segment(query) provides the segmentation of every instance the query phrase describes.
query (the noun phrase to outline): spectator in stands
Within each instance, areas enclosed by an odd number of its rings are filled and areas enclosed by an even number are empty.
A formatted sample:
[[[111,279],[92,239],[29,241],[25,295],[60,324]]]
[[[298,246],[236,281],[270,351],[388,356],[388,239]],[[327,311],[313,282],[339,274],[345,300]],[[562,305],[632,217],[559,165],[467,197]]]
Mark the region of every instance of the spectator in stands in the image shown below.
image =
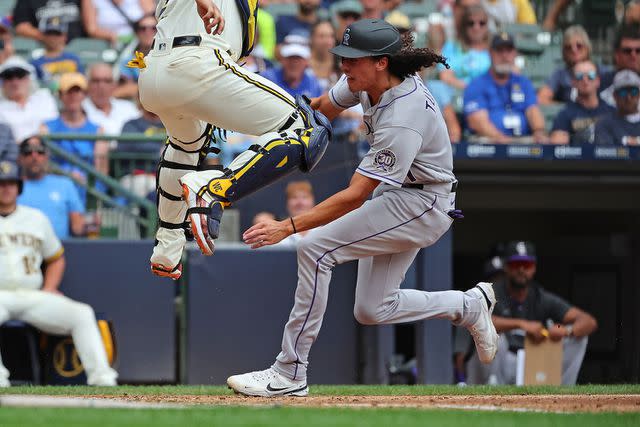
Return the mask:
[[[455,89],[463,90],[471,80],[487,72],[491,64],[491,59],[489,55],[489,42],[488,15],[480,5],[467,7],[463,15],[457,33],[459,39],[446,41],[442,50],[442,55],[446,57],[451,69],[440,65],[440,79]]]
[[[569,101],[563,110],[559,112],[554,121],[550,138],[550,142],[556,144],[575,144],[592,141],[593,125],[599,118],[615,110],[599,98],[598,93],[600,81],[597,68],[593,62],[586,60],[574,64],[572,83],[577,93],[575,101]]]
[[[65,51],[67,34],[67,26],[63,24],[59,16],[46,20],[42,29],[43,36],[42,41],[45,48],[44,54],[31,62],[35,69],[39,80],[46,86],[55,91],[59,78],[62,74],[76,72],[83,73],[84,71],[79,58],[75,54]]]
[[[451,28],[447,24],[447,38],[450,39],[458,38],[458,29],[462,27],[462,21],[465,10],[469,7],[474,6],[481,6],[481,0],[454,0],[452,12],[453,12],[453,24]]]
[[[141,117],[129,121],[124,124],[122,132],[124,134],[132,133],[143,134],[146,136],[166,136],[166,131],[159,117],[155,114],[144,109],[138,99],[138,107],[142,113]],[[148,153],[155,154],[159,156],[164,144],[154,141],[119,141],[116,149],[118,152],[135,153]],[[137,163],[133,169],[140,169],[146,172],[155,172],[155,168],[150,170],[146,170],[143,164]],[[128,173],[134,172],[132,169],[125,172]]]
[[[113,76],[112,67],[105,63],[97,63],[91,65],[88,70],[88,97],[83,101],[82,106],[87,114],[89,120],[99,125],[107,135],[119,135],[125,122],[139,117],[140,113],[134,104],[130,101],[117,99],[113,97],[116,86]]]
[[[39,136],[33,136],[24,140],[20,145],[19,163],[22,169],[24,178],[24,186],[23,191],[18,200],[18,203],[41,210],[50,220],[58,238],[65,239],[74,236],[80,236],[84,234],[84,216],[85,208],[82,203],[77,189],[72,180],[67,177],[48,173],[49,163],[49,152]]]
[[[305,213],[312,209],[315,205],[315,199],[312,186],[310,182],[306,180],[302,181],[293,181],[288,184],[285,191],[286,195],[286,204],[287,216],[292,217]],[[295,247],[298,243],[309,231],[308,230],[299,232],[288,237],[281,241],[278,245],[281,246],[291,246]]]
[[[62,24],[67,25],[67,30],[68,41],[78,37],[84,37],[85,33],[82,22],[81,9],[81,0],[20,0],[16,2],[13,14],[13,21],[17,35],[42,41],[43,37],[42,29],[46,20],[52,18],[57,17],[61,19]]]
[[[288,36],[285,41],[280,50],[281,62],[281,68],[275,68],[265,71],[263,76],[277,84],[293,96],[299,95],[305,95],[310,98],[320,96],[323,92],[322,86],[311,70],[308,68],[310,55],[310,50],[308,46],[300,43],[298,40],[290,43],[287,41],[294,36]]]
[[[384,0],[360,0],[363,8],[362,19],[383,19],[386,12]]]
[[[613,94],[613,79],[617,72],[621,70],[632,70],[637,73],[640,73],[640,26],[634,25],[621,27],[616,36],[614,42],[614,60],[615,70],[610,71],[601,75],[600,97],[611,106],[616,106]]]
[[[476,356],[472,357],[467,366],[468,372],[468,379],[471,384],[486,384],[490,373],[494,375],[498,384],[515,384],[516,368],[516,351],[524,347],[525,334],[535,342],[541,342],[548,338],[554,341],[563,341],[562,385],[575,385],[586,350],[588,338],[597,328],[597,323],[593,316],[569,303],[560,297],[545,290],[534,280],[537,264],[535,249],[529,241],[509,242],[506,248],[505,261],[505,280],[494,282],[494,289],[497,301],[493,314],[493,321],[497,331],[500,335],[498,351],[495,360],[489,365],[482,365]]]
[[[395,27],[401,35],[402,35],[413,30],[413,26],[409,17],[405,14],[397,10],[394,10],[385,16],[385,21],[389,23]]]
[[[537,104],[535,90],[530,80],[521,75],[514,73],[514,63],[516,52],[513,37],[507,33],[502,32],[493,36],[490,52],[492,64],[488,72],[471,81],[464,93],[464,113],[468,128],[476,135],[485,138],[494,143],[507,143],[515,141],[515,138],[532,135],[534,142],[543,143],[547,141],[544,118]]]
[[[285,37],[290,34],[304,35],[309,36],[312,25],[318,21],[318,11],[321,1],[319,0],[297,0],[298,6],[298,11],[296,15],[283,15],[279,17],[276,22],[276,42],[278,45],[284,42]]]
[[[336,83],[340,75],[340,71],[337,57],[328,51],[335,46],[335,30],[329,21],[323,20],[313,25],[311,30],[310,45],[311,56],[309,62],[310,68],[318,80],[322,88],[323,92],[325,92]]]
[[[90,37],[109,41],[114,47],[121,43],[128,43],[133,38],[134,23],[139,20],[145,15],[154,13],[156,4],[154,0],[82,0],[82,13],[83,23],[86,30]]]
[[[120,56],[118,73],[119,77],[118,86],[114,92],[115,98],[136,98],[138,94],[138,87],[137,83],[140,69],[136,68],[126,67],[129,60],[134,57],[136,51],[140,52],[147,55],[151,49],[152,44],[157,31],[156,28],[157,20],[153,14],[149,14],[144,16],[134,24],[135,36],[134,40],[123,50]]]
[[[269,13],[268,8],[269,4],[271,4],[271,0],[262,0],[259,4],[257,15],[258,36],[256,48],[260,47],[262,50],[262,58],[269,60],[274,60],[276,41],[276,31],[275,20],[271,13]]]
[[[83,102],[86,98],[88,84],[85,77],[79,73],[66,73],[61,76],[59,83],[59,97],[62,105],[59,118],[48,121],[42,127],[42,133],[65,133],[94,135],[104,133],[99,125],[89,120],[82,106]],[[100,172],[104,174],[108,174],[108,142],[100,141],[72,139],[74,140],[59,140],[54,142],[68,153],[72,154],[93,166]],[[78,181],[82,182],[86,181],[84,172],[68,162],[60,158],[54,158],[55,162],[66,172],[73,174]]]
[[[11,24],[7,17],[0,17],[0,65],[9,58],[14,55]]]
[[[529,0],[481,0],[482,5],[487,12],[493,25],[493,29],[501,29],[507,24],[536,24],[537,22],[535,13]]]
[[[0,67],[0,77],[2,84],[3,99],[0,99],[0,121],[9,125],[16,140],[20,141],[31,135],[38,133],[43,122],[58,117],[58,110],[54,98],[47,89],[37,89],[34,67],[18,56],[7,59]]]
[[[558,20],[560,16],[574,0],[555,0],[553,4],[548,8],[546,16],[543,23],[543,28],[548,31],[552,31],[556,29]],[[636,24],[640,24],[640,2],[637,0],[624,0],[624,3],[626,3],[624,17],[623,21],[624,25]],[[612,9],[614,6],[612,3]]]
[[[7,161],[16,162],[18,155],[18,147],[14,138],[10,127],[4,123],[0,123],[0,161]]]
[[[640,78],[636,72],[629,70],[621,70],[615,75],[613,85],[613,92],[617,111],[611,113],[598,120],[595,125],[594,138],[594,143],[598,145],[607,145],[640,146],[640,114],[639,110],[640,90]]]
[[[590,60],[592,50],[592,46],[589,37],[584,28],[579,25],[576,25],[568,27],[564,32],[562,52],[564,62],[564,66],[557,68],[538,92],[538,102],[541,104],[549,104],[555,101],[565,103],[575,100],[576,94],[576,89],[573,80],[573,68],[578,62]],[[601,74],[603,70],[597,69],[598,74]]]
[[[333,17],[336,41],[338,44],[342,40],[345,29],[354,22],[361,19],[364,10],[361,3],[356,0],[342,0],[333,4],[331,9],[333,13]]]

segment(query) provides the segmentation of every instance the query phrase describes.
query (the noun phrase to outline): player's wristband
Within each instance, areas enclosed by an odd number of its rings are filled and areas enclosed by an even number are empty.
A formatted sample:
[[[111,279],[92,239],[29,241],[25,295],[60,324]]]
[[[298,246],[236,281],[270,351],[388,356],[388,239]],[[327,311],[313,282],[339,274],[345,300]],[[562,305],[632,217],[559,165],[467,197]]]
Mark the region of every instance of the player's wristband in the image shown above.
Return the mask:
[[[290,219],[293,229],[293,234],[296,234],[297,232],[293,218],[294,217],[290,217]]]

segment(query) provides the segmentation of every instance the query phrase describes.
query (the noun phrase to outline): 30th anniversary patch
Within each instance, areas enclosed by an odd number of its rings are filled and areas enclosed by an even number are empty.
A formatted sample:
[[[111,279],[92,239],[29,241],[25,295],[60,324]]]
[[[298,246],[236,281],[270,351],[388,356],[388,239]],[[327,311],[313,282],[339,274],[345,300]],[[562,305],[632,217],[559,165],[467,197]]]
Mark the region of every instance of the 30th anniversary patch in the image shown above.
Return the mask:
[[[396,156],[391,150],[387,149],[382,149],[375,154],[374,159],[374,163],[375,167],[386,172],[392,171],[396,163]]]

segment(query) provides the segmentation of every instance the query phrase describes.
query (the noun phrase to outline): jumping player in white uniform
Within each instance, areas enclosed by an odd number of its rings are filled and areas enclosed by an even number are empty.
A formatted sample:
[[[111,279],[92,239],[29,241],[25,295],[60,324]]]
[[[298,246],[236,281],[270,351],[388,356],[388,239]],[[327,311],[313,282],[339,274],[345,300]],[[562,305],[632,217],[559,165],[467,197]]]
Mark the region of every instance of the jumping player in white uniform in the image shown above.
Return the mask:
[[[460,291],[427,292],[399,288],[419,249],[432,245],[448,230],[454,218],[461,215],[454,205],[457,182],[453,173],[452,151],[445,123],[437,104],[416,73],[422,68],[447,61],[427,49],[413,49],[411,36],[401,37],[394,27],[384,21],[367,19],[355,22],[346,29],[342,43],[331,51],[342,58],[343,76],[328,94],[313,100],[312,105],[330,118],[358,103],[362,104],[370,149],[353,176],[348,188],[330,197],[306,213],[281,221],[264,221],[245,231],[244,240],[254,248],[271,245],[298,231],[314,229],[298,243],[298,281],[294,305],[284,331],[282,351],[269,369],[228,377],[227,384],[237,392],[248,395],[265,396],[290,395],[305,396],[309,393],[306,379],[309,351],[319,332],[327,302],[332,269],[336,264],[359,259],[354,315],[361,324],[387,324],[435,318],[445,318],[468,328],[474,338],[480,359],[487,364],[495,357],[498,337],[491,320],[495,299],[491,283],[481,283],[464,293]],[[373,191],[373,199],[366,200]]]
[[[93,309],[88,305],[74,301],[62,295],[58,290],[65,268],[62,246],[46,216],[38,210],[29,207],[17,205],[17,197],[22,188],[17,165],[3,160],[0,164],[0,324],[12,319],[24,321],[45,332],[63,335],[71,335],[86,373],[88,385],[112,386],[116,384],[117,373],[109,367],[104,346],[99,333]],[[0,388],[9,386],[9,373],[0,360]],[[44,277],[40,267],[44,260]]]
[[[146,58],[139,56],[130,64],[140,68],[139,87],[141,101],[145,108],[157,114],[165,125],[169,138],[158,169],[158,207],[160,222],[151,262],[152,271],[156,274],[177,279],[181,274],[180,260],[185,242],[185,229],[189,228],[204,255],[212,255],[224,207],[287,174],[299,169],[310,171],[320,159],[331,136],[331,125],[320,113],[314,112],[305,100],[293,98],[277,85],[240,67],[237,62],[251,51],[254,42],[257,2],[253,0],[214,0],[182,0],[161,0],[156,11],[157,33],[151,51]],[[203,170],[200,164],[209,151],[219,151],[210,145],[215,138],[214,128],[231,130],[260,137],[257,144],[238,156],[227,168]]]

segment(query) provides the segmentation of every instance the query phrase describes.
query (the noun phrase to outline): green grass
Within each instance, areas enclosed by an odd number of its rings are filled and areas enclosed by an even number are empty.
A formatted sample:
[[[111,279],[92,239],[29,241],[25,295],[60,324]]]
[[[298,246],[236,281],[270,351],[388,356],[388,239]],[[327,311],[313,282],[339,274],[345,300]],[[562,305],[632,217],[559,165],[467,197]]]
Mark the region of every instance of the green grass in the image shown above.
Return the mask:
[[[438,427],[495,427],[499,426],[536,427],[555,426],[570,427],[605,426],[609,427],[626,426],[640,426],[640,412],[621,414],[606,413],[590,414],[575,414],[500,412],[402,408],[385,409],[377,408],[303,408],[275,406],[271,407],[251,407],[201,406],[171,409],[109,409],[79,408],[69,409],[0,407],[0,427],[26,427],[35,426],[58,427],[98,427],[121,426],[151,427],[176,426],[181,427],[204,426],[287,426],[323,427],[327,426]],[[340,386],[320,385],[311,387],[311,394],[333,396],[348,395],[467,395],[588,394],[640,394],[640,385],[587,385],[572,387],[501,387],[409,386]],[[96,394],[115,395],[160,395],[224,395],[232,393],[224,386],[122,386],[111,388],[78,386],[70,387],[47,387],[14,387],[0,390],[0,394],[88,395]]]
[[[640,394],[640,384],[625,384],[621,385],[584,385],[569,387],[539,386],[531,387],[499,386],[473,386],[461,388],[456,386],[443,385],[394,386],[378,385],[311,385],[310,392],[313,396],[320,395],[334,396],[347,395],[494,395],[551,394]],[[61,386],[25,386],[0,389],[0,394],[36,394],[59,395],[93,395],[97,394],[114,395],[131,394],[158,395],[162,394],[175,395],[218,395],[233,394],[226,386],[179,386],[121,386],[115,387]]]
[[[358,427],[380,426],[387,427],[423,427],[427,426],[448,427],[490,427],[503,426],[532,427],[559,426],[566,427],[605,426],[640,426],[640,414],[549,414],[428,410],[404,409],[321,409],[299,408],[221,408],[198,408],[186,410],[154,410],[138,409],[134,410],[92,409],[51,409],[5,408],[0,409],[0,426],[45,426],[49,427],[64,426],[100,427],[119,426],[153,427],[174,426],[186,427],[199,426],[274,426],[337,427],[341,426]]]

